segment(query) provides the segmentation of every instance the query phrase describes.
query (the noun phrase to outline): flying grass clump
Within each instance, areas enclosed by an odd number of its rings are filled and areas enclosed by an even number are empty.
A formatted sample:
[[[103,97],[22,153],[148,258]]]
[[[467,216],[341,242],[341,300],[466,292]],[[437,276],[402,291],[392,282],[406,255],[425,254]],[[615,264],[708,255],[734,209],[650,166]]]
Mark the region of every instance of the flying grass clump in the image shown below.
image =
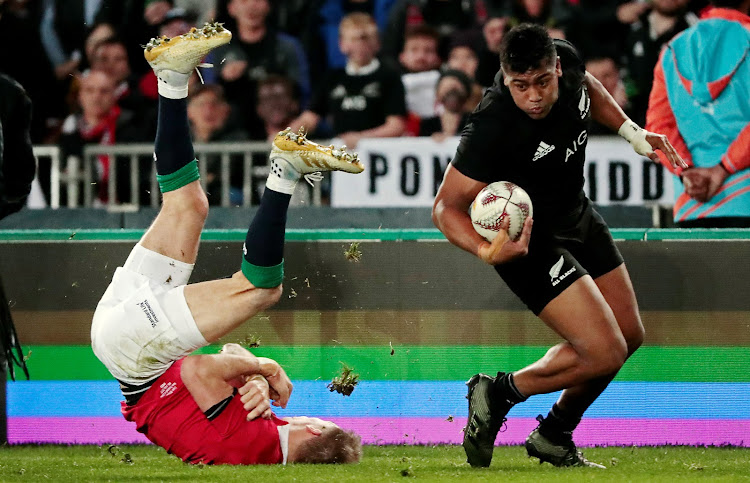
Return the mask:
[[[352,372],[354,370],[342,362],[342,369],[340,375],[336,376],[327,386],[331,392],[337,392],[345,396],[350,396],[352,393],[355,387],[359,382],[359,375]]]
[[[359,262],[362,257],[362,253],[359,249],[360,245],[360,242],[352,242],[349,248],[344,251],[345,258],[349,261],[354,262]]]

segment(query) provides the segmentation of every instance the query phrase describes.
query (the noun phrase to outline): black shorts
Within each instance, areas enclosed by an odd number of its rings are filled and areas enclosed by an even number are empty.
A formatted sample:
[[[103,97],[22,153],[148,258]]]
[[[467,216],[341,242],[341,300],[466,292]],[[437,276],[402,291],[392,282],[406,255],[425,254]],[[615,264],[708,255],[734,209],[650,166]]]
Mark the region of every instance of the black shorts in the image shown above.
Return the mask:
[[[607,225],[593,207],[589,200],[584,200],[585,205],[578,216],[569,226],[556,229],[533,228],[527,256],[494,267],[509,287],[527,306],[537,316],[548,303],[560,294],[576,280],[588,274],[594,279],[611,271],[623,263],[623,259],[613,240]]]

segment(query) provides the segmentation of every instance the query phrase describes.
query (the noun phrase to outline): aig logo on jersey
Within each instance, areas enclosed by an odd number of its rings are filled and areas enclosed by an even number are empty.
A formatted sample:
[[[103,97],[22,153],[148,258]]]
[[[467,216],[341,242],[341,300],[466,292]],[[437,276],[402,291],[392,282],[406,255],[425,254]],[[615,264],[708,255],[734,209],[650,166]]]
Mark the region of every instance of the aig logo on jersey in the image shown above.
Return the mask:
[[[549,272],[551,278],[551,282],[552,286],[556,286],[558,284],[572,273],[576,271],[575,265],[565,272],[560,275],[564,262],[564,256],[561,255],[560,259],[552,266]]]
[[[567,162],[570,156],[571,156],[577,152],[579,148],[581,148],[587,139],[587,131],[584,129],[578,136],[577,138],[573,140],[573,144],[572,147],[566,149],[565,163]]]

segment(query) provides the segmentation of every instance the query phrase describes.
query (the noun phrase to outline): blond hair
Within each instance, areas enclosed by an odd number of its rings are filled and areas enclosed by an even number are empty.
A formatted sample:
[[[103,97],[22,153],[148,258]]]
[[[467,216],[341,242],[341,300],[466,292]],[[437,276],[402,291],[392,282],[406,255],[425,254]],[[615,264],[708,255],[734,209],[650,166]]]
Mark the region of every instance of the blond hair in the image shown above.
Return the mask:
[[[340,464],[355,463],[360,461],[362,453],[360,436],[352,431],[343,429],[336,427],[330,427],[322,430],[320,435],[306,441],[299,446],[294,463],[323,464]]]
[[[342,19],[339,25],[339,38],[345,29],[360,29],[367,30],[367,33],[377,36],[378,32],[377,24],[372,16],[363,12],[355,12],[347,15]]]

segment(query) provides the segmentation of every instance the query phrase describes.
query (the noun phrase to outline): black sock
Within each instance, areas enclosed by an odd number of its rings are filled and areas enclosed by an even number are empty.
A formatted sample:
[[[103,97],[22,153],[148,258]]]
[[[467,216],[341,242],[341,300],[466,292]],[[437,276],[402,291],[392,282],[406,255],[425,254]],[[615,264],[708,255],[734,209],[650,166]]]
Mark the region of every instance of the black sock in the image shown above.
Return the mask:
[[[154,150],[157,174],[162,176],[174,173],[187,165],[195,158],[187,116],[187,99],[171,99],[159,96],[158,113],[158,124]]]
[[[258,210],[248,230],[244,247],[243,246],[244,256],[242,264],[242,271],[248,280],[258,288],[272,288],[280,285],[283,279],[283,253],[287,213],[291,195],[275,191],[267,188],[264,193]]]
[[[498,372],[494,385],[495,389],[495,393],[498,397],[503,398],[512,404],[516,404],[524,401],[528,398],[519,391],[514,382],[512,373],[506,373]]]
[[[259,208],[252,221],[247,234],[245,243],[246,253],[243,257],[251,264],[264,267],[275,266],[282,262],[287,214],[287,210],[291,199],[290,195],[267,189],[264,192]]]
[[[547,416],[542,422],[540,426],[540,431],[544,436],[553,435],[557,435],[565,433],[571,434],[581,421],[581,414],[565,411],[562,409],[555,403]]]

